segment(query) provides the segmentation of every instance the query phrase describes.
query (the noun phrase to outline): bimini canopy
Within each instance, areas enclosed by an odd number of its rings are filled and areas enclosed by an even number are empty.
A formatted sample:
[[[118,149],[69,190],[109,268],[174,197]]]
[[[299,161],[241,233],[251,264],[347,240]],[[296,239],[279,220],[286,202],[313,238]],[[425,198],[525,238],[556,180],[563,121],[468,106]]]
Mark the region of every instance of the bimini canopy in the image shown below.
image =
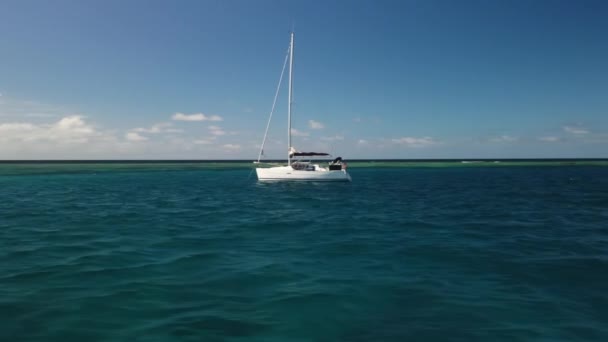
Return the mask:
[[[290,155],[293,157],[312,156],[326,156],[330,155],[328,153],[312,152],[295,152]]]
[[[316,152],[301,152],[290,146],[289,153],[291,157],[319,156],[328,156],[329,154],[330,153]]]

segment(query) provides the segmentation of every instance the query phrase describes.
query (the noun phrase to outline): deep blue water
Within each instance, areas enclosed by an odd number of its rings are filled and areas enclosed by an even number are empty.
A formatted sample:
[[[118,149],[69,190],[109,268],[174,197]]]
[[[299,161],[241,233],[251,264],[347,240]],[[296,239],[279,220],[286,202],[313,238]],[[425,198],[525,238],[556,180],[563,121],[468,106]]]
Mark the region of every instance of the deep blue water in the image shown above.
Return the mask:
[[[554,167],[350,169],[353,183],[328,184],[290,183],[260,184],[248,170],[141,170],[92,173],[62,173],[0,176],[0,341],[608,341],[608,167],[564,166]]]

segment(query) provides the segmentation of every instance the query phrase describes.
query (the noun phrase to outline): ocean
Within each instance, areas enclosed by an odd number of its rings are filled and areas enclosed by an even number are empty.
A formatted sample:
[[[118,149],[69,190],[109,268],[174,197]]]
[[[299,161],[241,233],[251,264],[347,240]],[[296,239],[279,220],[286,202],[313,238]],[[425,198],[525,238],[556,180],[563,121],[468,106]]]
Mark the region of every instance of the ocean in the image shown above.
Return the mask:
[[[438,163],[373,162],[349,163],[353,183],[259,183],[246,163],[12,163],[0,164],[0,341],[512,341],[608,341],[608,166],[599,163]]]

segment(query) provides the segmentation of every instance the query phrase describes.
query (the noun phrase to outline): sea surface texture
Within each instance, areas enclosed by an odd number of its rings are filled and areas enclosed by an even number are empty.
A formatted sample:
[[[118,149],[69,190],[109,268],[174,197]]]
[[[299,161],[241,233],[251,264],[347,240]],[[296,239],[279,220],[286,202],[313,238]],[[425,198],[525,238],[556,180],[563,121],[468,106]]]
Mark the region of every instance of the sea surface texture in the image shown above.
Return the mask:
[[[603,166],[411,167],[350,167],[353,183],[259,183],[248,167],[228,168],[150,165],[68,166],[39,165],[25,170],[21,165],[0,165],[0,341],[512,341],[608,341],[608,168]]]

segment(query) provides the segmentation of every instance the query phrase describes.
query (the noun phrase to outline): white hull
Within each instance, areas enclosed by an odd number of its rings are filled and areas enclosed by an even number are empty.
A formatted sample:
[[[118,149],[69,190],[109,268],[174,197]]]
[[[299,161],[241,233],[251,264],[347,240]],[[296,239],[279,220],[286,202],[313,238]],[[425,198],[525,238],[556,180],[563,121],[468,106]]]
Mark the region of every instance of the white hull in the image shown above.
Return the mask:
[[[295,170],[290,166],[279,166],[281,167],[261,168],[256,168],[256,173],[259,181],[265,181],[351,181],[350,175],[344,170],[337,170],[333,171],[321,170],[310,171],[302,170]]]

